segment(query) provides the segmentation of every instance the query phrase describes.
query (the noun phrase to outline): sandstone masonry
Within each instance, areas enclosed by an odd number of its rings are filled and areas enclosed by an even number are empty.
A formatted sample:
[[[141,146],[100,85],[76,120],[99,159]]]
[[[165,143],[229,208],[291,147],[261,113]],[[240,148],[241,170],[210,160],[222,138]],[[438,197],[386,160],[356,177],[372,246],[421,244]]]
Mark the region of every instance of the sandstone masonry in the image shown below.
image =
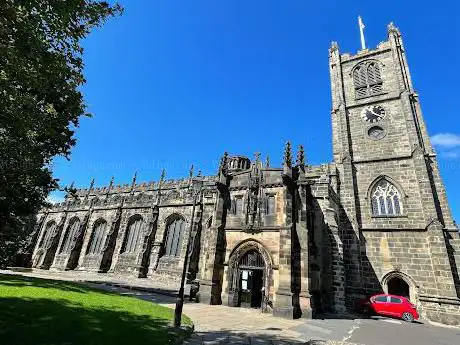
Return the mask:
[[[178,286],[185,256],[189,252],[188,280],[199,283],[199,301],[210,304],[226,304],[237,307],[259,307],[276,315],[294,318],[307,317],[326,311],[339,312],[352,309],[356,300],[381,291],[408,296],[428,319],[449,324],[460,324],[460,237],[452,219],[434,151],[425,128],[418,96],[413,87],[400,32],[392,23],[388,27],[388,39],[373,50],[362,50],[355,55],[341,54],[335,42],[328,51],[332,92],[333,163],[316,166],[306,164],[302,147],[298,148],[296,163],[292,162],[291,146],[286,144],[283,167],[272,167],[256,156],[252,163],[247,157],[223,155],[216,176],[194,176],[193,171],[188,178],[145,183],[137,183],[99,188],[79,189],[62,203],[41,211],[37,218],[31,266],[44,269],[93,271],[139,277]],[[194,181],[200,181],[201,187],[194,212]]]

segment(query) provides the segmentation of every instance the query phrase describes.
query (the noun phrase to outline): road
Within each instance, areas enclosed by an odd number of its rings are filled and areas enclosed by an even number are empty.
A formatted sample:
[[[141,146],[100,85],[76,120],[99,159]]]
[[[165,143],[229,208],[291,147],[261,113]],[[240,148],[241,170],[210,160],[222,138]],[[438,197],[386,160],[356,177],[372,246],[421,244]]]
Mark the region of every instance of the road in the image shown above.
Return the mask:
[[[228,336],[228,334],[239,334],[244,336],[262,338],[256,343],[279,344],[299,344],[314,340],[326,340],[338,345],[345,341],[352,344],[373,345],[460,345],[460,328],[437,325],[432,324],[427,321],[409,323],[399,320],[376,316],[371,318],[357,319],[336,319],[332,318],[308,320],[288,320],[274,317],[270,315],[262,314],[257,310],[219,306],[212,306],[194,303],[185,303],[184,312],[191,317],[195,324],[197,333],[210,340],[209,344],[220,344],[215,342],[216,338]],[[122,294],[134,295],[173,308],[175,302],[174,298],[162,295],[124,290]],[[284,339],[282,342],[274,342],[273,339]],[[207,344],[206,340],[201,344]]]
[[[359,320],[357,327],[352,333],[348,340],[355,343],[373,345],[397,345],[401,344],[408,345],[460,345],[460,328],[456,328],[432,325],[427,322],[421,323],[408,323],[403,321],[385,318],[374,317],[370,319]]]

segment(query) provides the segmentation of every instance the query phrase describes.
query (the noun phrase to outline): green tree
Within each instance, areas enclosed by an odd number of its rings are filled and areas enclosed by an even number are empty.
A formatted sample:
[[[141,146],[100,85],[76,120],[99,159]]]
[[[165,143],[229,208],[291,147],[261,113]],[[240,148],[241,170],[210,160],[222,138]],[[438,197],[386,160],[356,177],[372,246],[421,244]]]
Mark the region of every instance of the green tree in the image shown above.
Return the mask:
[[[76,141],[74,136],[81,116],[88,116],[82,94],[78,88],[85,83],[83,66],[81,41],[86,37],[94,27],[101,26],[108,18],[121,14],[122,6],[101,1],[83,0],[0,0],[0,266],[7,264],[27,234],[26,226],[32,214],[45,205],[46,198],[49,193],[59,187],[58,181],[52,175],[51,162],[53,157],[60,156],[69,157],[70,152]]]

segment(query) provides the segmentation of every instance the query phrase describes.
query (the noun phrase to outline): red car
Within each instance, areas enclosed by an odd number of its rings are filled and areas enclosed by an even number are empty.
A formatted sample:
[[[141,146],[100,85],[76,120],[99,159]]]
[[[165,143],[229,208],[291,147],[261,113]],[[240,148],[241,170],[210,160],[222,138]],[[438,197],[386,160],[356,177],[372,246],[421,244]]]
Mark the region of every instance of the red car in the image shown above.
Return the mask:
[[[413,304],[405,297],[387,294],[378,294],[374,295],[367,299],[359,302],[357,307],[364,313],[372,313],[380,315],[395,317],[400,318],[405,321],[411,322],[419,318],[419,315],[414,304]]]

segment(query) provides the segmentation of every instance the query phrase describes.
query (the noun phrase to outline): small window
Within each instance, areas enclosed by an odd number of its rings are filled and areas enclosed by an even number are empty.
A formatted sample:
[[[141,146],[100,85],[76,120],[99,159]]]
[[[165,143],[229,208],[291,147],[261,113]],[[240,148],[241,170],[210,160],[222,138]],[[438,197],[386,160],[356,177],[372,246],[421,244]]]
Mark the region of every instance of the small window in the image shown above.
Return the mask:
[[[387,301],[387,296],[379,296],[375,298],[374,301],[380,303],[386,303]]]
[[[267,196],[266,213],[268,215],[274,215],[275,213],[275,196],[273,195],[269,195]]]
[[[243,214],[243,198],[241,197],[236,197],[235,200],[235,208],[234,213],[235,215],[239,215]]]
[[[385,137],[385,132],[383,128],[378,126],[377,126],[370,128],[368,131],[368,135],[371,139],[375,140],[379,140]]]
[[[398,298],[394,297],[390,297],[390,302],[393,303],[400,303],[398,304],[402,303],[402,300]]]

